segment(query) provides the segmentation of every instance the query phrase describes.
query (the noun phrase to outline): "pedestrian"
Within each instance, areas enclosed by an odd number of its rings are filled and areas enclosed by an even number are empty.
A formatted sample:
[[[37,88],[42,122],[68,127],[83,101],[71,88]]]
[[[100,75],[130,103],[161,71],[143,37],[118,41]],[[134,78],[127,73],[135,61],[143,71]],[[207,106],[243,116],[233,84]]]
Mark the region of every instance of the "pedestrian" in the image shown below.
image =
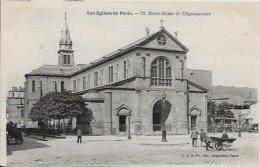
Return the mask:
[[[206,132],[202,129],[201,128],[200,137],[200,146],[203,147],[203,143],[205,142]]]
[[[77,133],[77,143],[82,143],[82,133],[80,129],[81,128],[78,128]]]
[[[212,149],[214,148],[210,145],[212,141],[211,141],[210,137],[206,134],[205,138],[206,150],[209,150],[209,148]]]
[[[194,127],[191,134],[192,142],[192,147],[197,147],[197,141],[199,133],[196,129],[196,127]]]
[[[225,130],[224,130],[221,138],[228,139],[229,138]]]

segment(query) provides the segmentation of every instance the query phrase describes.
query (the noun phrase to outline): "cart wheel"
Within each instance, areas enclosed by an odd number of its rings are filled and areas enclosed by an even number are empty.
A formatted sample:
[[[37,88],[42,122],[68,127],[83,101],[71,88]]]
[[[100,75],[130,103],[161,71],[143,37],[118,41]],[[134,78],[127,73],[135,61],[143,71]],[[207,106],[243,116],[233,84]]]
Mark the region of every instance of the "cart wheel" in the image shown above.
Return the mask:
[[[222,142],[215,142],[215,147],[217,150],[221,150],[223,147],[223,146]]]
[[[229,141],[224,141],[226,142],[223,142],[224,149],[226,150],[230,150],[231,144]]]

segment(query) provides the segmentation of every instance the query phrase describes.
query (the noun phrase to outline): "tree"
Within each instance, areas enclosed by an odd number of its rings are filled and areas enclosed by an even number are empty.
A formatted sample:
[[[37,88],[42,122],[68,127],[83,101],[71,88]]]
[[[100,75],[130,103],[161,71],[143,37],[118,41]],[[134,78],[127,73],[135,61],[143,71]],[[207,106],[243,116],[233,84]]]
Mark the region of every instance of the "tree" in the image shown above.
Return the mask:
[[[88,109],[83,97],[74,94],[70,91],[66,91],[62,92],[51,92],[47,94],[38,101],[35,104],[31,109],[30,118],[34,121],[45,122],[49,120],[56,119],[60,120],[61,119],[68,119],[74,117],[84,116],[86,120],[90,122],[92,119],[92,110]]]

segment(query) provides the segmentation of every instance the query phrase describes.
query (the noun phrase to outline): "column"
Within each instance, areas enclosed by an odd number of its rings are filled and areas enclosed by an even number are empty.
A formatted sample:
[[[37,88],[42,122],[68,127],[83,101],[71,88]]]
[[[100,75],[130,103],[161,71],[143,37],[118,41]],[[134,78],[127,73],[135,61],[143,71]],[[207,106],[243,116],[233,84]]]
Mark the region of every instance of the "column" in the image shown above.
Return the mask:
[[[142,131],[141,116],[141,105],[142,107],[141,102],[141,90],[136,90],[136,105],[135,120],[135,134],[138,135],[142,135]]]
[[[204,118],[203,123],[204,121],[204,126],[203,127],[206,132],[207,132],[208,128],[208,122],[207,118],[208,112],[207,114],[208,110],[208,96],[206,93],[205,98],[205,107]]]
[[[112,93],[111,91],[107,91],[105,92],[104,105],[104,111],[103,115],[104,125],[104,133],[107,134],[112,134],[112,127],[113,129],[112,120]]]

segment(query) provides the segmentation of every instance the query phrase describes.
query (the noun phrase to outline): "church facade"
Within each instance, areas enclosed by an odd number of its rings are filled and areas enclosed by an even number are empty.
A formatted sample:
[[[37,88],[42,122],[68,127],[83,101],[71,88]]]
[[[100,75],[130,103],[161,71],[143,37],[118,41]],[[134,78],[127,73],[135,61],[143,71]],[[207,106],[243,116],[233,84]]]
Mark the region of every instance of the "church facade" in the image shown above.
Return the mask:
[[[26,80],[25,85],[25,122],[30,122],[29,116],[30,110],[34,103],[47,93],[51,91],[57,91],[70,90],[74,93],[82,96],[93,112],[94,119],[91,124],[93,133],[101,130],[103,135],[110,134],[125,134],[129,127],[132,134],[139,135],[151,135],[160,134],[161,125],[165,119],[166,129],[168,134],[188,134],[193,127],[197,127],[197,129],[206,129],[207,123],[207,104],[210,93],[211,76],[211,71],[199,71],[204,75],[197,75],[196,81],[192,78],[192,74],[196,74],[196,70],[190,70],[186,68],[187,55],[188,49],[174,36],[161,25],[160,29],[156,32],[148,34],[144,37],[97,60],[87,65],[84,64],[74,65],[74,52],[72,46],[72,41],[67,23],[67,19],[65,16],[65,26],[61,33],[61,38],[59,42],[60,48],[58,52],[58,65],[44,65],[33,71],[25,75]]]

